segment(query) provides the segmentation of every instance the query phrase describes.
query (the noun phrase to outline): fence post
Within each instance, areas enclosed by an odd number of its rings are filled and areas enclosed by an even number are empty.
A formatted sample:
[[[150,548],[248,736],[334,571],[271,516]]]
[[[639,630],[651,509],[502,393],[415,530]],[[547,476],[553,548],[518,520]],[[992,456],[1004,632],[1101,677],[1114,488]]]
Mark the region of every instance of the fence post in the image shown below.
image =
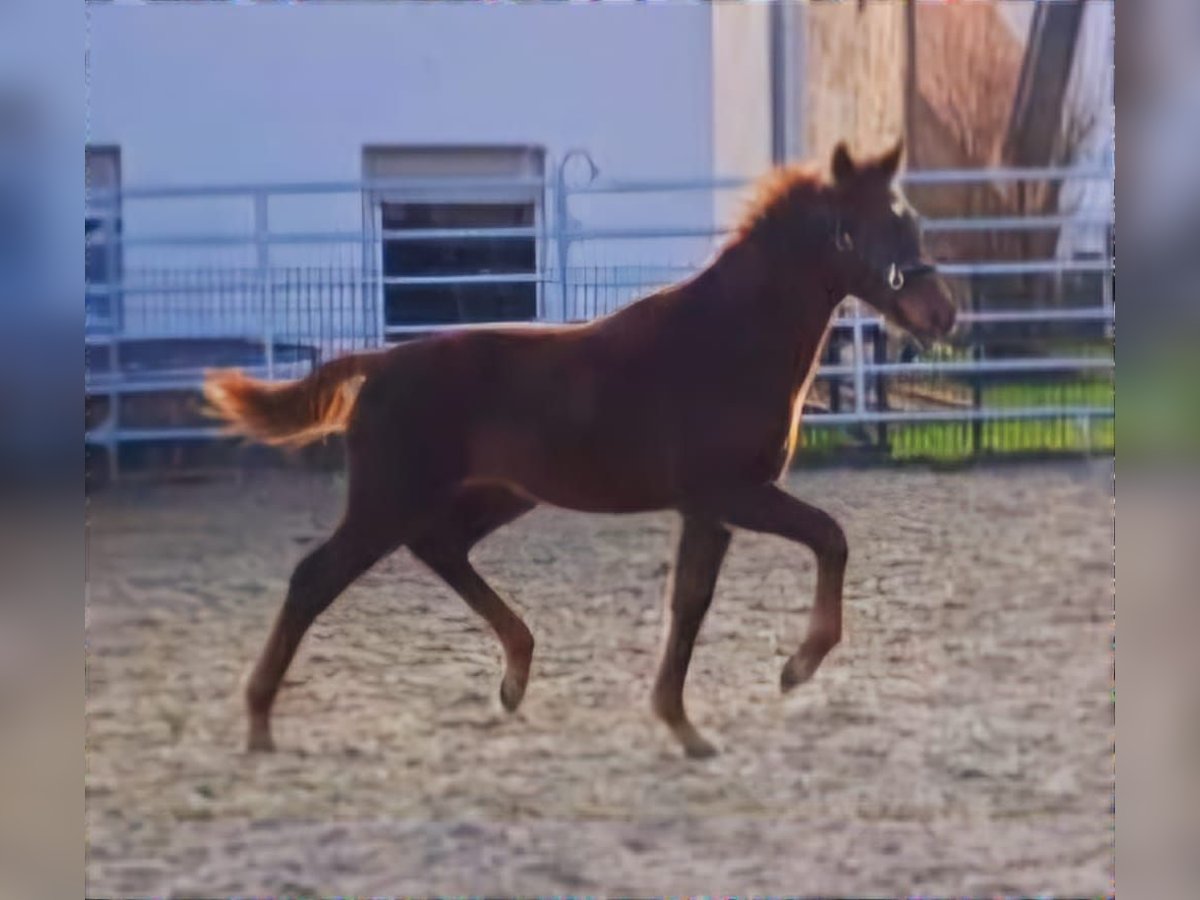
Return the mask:
[[[356,330],[358,340],[362,341],[365,346],[356,346],[355,350],[361,350],[371,346],[371,340],[367,335],[368,329],[374,322],[371,312],[371,292],[369,268],[373,253],[367,222],[368,211],[370,206],[367,200],[367,192],[364,184],[360,189],[360,200],[362,205],[360,253],[357,285],[359,292],[359,310],[362,316],[362,328]],[[373,224],[373,210],[370,217]]]
[[[855,413],[860,425],[866,410],[865,396],[866,390],[864,360],[865,352],[863,334],[862,307],[861,301],[854,297],[853,343],[854,349],[854,365]]]
[[[254,192],[254,214],[256,257],[261,300],[264,352],[267,376],[268,380],[273,380],[275,372],[274,361],[274,323],[273,288],[271,284],[268,211],[268,194],[263,188]]]
[[[122,294],[118,288],[124,282],[123,268],[118,268],[123,255],[120,251],[117,220],[121,207],[115,197],[103,217],[107,277],[105,283],[110,340],[108,362],[111,375],[115,382],[123,381],[121,355],[121,340],[125,325]],[[114,389],[109,396],[109,438],[107,442],[109,478],[115,483],[120,477],[121,409],[123,392]]]
[[[972,457],[978,457],[982,449],[982,438],[983,422],[979,415],[980,411],[983,407],[983,396],[982,375],[977,371],[971,374],[970,380],[972,391],[972,406],[977,416],[972,423]],[[982,343],[978,342],[972,343],[972,357],[975,362],[981,362],[984,356]]]
[[[558,265],[561,297],[560,320],[567,321],[568,301],[568,258],[570,241],[569,224],[568,194],[566,180],[566,168],[571,159],[579,156],[585,163],[588,170],[588,184],[594,181],[599,174],[599,169],[589,153],[585,149],[575,148],[566,152],[559,163],[556,176],[556,217]]]
[[[873,359],[876,364],[884,364],[887,360],[887,352],[886,330],[882,325],[875,325],[873,329]],[[888,376],[882,372],[878,372],[875,379],[876,387],[877,409],[881,412],[888,412],[888,403],[886,389],[886,380]],[[877,427],[877,440],[879,450],[886,456],[889,446],[888,423],[880,420]]]
[[[1104,327],[1105,339],[1112,340],[1115,334],[1115,321],[1113,315],[1115,307],[1114,288],[1114,274],[1112,266],[1114,243],[1114,231],[1112,223],[1106,225],[1106,235],[1105,248],[1109,252],[1107,269],[1102,273],[1102,307],[1108,315]]]
[[[830,337],[824,352],[824,363],[833,366],[840,365],[840,355],[839,350],[842,345],[842,339],[840,335],[840,329],[835,327],[831,331]],[[830,375],[827,380],[829,387],[829,404],[830,412],[838,414],[841,410],[841,389],[842,375]]]
[[[567,205],[565,169],[570,153],[560,161],[557,173],[555,188],[555,219],[557,263],[560,291],[559,319],[566,321],[568,308],[567,261],[569,242],[567,231]]]

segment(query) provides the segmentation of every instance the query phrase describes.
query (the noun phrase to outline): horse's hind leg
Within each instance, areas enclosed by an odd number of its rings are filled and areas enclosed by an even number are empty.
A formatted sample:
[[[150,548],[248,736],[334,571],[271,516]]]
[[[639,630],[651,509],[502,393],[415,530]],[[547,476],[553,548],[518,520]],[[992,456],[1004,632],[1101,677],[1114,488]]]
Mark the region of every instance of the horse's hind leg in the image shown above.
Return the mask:
[[[307,555],[296,567],[290,579],[288,593],[246,687],[246,699],[249,719],[248,750],[267,751],[274,749],[270,726],[270,712],[281,681],[305,633],[315,619],[357,578],[379,559],[398,545],[399,540],[390,540],[386,522],[376,521],[357,513],[352,503],[345,518],[328,540]]]
[[[534,504],[505,488],[488,486],[468,489],[459,495],[446,515],[437,520],[437,524],[409,544],[410,551],[461,596],[466,603],[487,621],[497,635],[505,654],[506,668],[500,690],[501,703],[509,711],[515,711],[524,696],[530,672],[534,642],[532,634],[520,616],[486,583],[469,562],[468,553],[478,540],[533,508]]]
[[[673,576],[667,592],[668,627],[660,665],[652,696],[653,711],[671,730],[689,757],[700,758],[716,755],[716,748],[699,734],[688,718],[683,704],[683,688],[696,637],[712,600],[719,571],[731,538],[730,531],[715,521],[685,516]]]

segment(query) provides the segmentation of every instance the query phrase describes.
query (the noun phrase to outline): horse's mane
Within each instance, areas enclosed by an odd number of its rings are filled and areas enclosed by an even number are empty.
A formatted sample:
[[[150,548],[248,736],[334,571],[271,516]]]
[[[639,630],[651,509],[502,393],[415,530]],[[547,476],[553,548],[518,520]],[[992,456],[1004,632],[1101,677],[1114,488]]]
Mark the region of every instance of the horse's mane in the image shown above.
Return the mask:
[[[734,238],[744,238],[763,223],[772,219],[784,208],[802,202],[815,200],[827,185],[819,170],[810,164],[792,164],[778,167],[756,181],[746,208],[733,230]]]

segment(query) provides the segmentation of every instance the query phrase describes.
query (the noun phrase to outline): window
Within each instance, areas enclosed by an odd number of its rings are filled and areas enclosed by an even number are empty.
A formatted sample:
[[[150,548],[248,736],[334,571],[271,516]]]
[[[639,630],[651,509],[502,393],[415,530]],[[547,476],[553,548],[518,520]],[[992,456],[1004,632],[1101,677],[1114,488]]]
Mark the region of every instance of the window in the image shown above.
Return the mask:
[[[366,179],[383,184],[368,191],[369,226],[375,235],[382,286],[383,333],[393,339],[420,326],[530,320],[537,317],[539,289],[539,251],[537,235],[542,218],[544,153],[539,148],[368,148],[363,156]],[[513,234],[468,234],[480,230],[513,229]],[[405,233],[431,230],[444,232],[429,238]]]
[[[118,289],[121,279],[121,247],[119,241],[121,232],[120,185],[120,151],[113,147],[87,147],[85,154],[85,328],[112,328],[118,319],[120,300]]]

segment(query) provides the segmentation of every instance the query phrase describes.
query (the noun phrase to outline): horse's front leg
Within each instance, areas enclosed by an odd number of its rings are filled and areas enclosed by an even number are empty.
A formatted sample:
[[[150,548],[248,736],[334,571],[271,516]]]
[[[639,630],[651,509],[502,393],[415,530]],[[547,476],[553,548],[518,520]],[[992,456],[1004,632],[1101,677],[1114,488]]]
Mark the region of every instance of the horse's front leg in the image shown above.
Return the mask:
[[[688,718],[683,703],[684,683],[697,635],[712,600],[719,571],[730,541],[730,532],[717,522],[701,517],[685,516],[675,565],[666,596],[666,635],[660,665],[652,695],[654,713],[667,725],[690,757],[701,758],[716,755],[717,749],[699,734]]]
[[[807,634],[800,647],[787,661],[781,675],[781,689],[786,692],[810,679],[826,656],[840,640],[842,631],[842,599],[844,575],[848,556],[847,542],[842,528],[829,514],[788,494],[772,483],[728,492],[703,504],[704,511],[729,525],[754,531],[773,534],[804,544],[814,551],[818,564],[816,594]]]

